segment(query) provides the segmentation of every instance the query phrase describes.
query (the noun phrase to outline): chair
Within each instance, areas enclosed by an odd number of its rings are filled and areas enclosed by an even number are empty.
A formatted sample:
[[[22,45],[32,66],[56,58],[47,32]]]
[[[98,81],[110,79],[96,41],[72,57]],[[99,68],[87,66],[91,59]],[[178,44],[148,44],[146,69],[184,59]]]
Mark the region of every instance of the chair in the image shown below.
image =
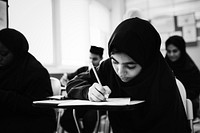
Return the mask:
[[[53,92],[53,94],[54,96],[61,95],[61,92],[62,88],[60,82],[57,78],[53,77],[50,77],[51,84]],[[58,133],[62,131],[62,129],[60,125],[60,118],[63,112],[63,109],[55,109],[57,121],[57,126],[56,133]]]
[[[176,80],[176,81],[179,91],[181,95],[181,96],[184,106],[187,116],[187,118],[189,121],[192,132],[190,133],[194,133],[193,118],[193,107],[192,103],[190,99],[187,99],[186,94],[185,88],[181,82],[177,79]]]
[[[81,122],[82,120],[77,118],[76,116],[76,112],[74,108],[73,110],[73,115],[74,119],[78,132],[79,133],[81,133],[81,127],[82,129]],[[97,110],[97,119],[94,131],[92,132],[94,133],[98,133],[98,131],[100,123],[100,117],[99,110]]]
[[[57,78],[53,77],[50,77],[52,89],[53,91],[53,95],[55,96],[56,95],[60,95],[61,93],[61,86],[60,82]]]
[[[104,113],[100,118],[99,130],[98,131],[102,133],[112,133],[112,129],[108,118],[108,112],[107,110],[105,115]]]

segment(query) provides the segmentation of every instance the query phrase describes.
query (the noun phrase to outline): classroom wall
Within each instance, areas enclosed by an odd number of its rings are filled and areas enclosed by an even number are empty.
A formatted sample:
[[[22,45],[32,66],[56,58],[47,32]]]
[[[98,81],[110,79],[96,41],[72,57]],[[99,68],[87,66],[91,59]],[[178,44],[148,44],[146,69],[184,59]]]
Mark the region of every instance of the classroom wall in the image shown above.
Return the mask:
[[[128,12],[133,11],[135,16],[138,16],[148,20],[152,20],[152,19],[160,17],[160,18],[168,16],[174,16],[188,14],[193,13],[195,14],[196,13],[200,14],[200,0],[126,0],[125,3],[125,13],[128,14]],[[194,61],[200,70],[200,58],[199,60],[200,54],[200,33],[198,33],[197,40],[196,39],[197,45],[192,46],[188,46],[186,49],[188,53]],[[196,28],[198,28],[197,32],[199,32],[200,30],[200,20],[198,20],[198,22],[196,26]],[[165,55],[165,50],[161,49],[162,54]],[[164,42],[166,38],[164,40],[162,37],[162,42]],[[199,16],[200,15],[196,16],[199,17]]]
[[[188,53],[194,61],[200,70],[200,42],[199,40],[197,46],[193,47],[187,47],[187,49],[186,49]]]

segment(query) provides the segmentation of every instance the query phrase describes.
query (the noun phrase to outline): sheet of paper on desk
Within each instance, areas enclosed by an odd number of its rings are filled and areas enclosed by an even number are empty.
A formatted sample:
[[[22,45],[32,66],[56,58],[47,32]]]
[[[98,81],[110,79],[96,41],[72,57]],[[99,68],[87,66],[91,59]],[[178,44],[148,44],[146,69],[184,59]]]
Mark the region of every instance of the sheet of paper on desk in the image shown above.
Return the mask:
[[[76,106],[84,105],[82,106],[87,105],[102,106],[100,105],[105,106],[121,106],[132,105],[137,104],[142,102],[144,101],[130,101],[130,98],[108,98],[107,101],[103,102],[92,102],[88,100],[66,100],[66,102],[63,102],[57,105],[61,107],[62,106],[75,106],[78,105]]]
[[[59,104],[67,101],[65,100],[42,100],[40,101],[34,101],[33,104]]]

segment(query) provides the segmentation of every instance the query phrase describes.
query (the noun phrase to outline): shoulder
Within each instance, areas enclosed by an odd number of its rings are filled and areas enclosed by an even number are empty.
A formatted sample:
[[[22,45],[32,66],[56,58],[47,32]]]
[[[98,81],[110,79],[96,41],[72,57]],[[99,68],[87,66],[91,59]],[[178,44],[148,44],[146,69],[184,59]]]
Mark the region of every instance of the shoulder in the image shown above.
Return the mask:
[[[40,61],[38,61],[35,57],[30,54],[29,57],[29,58],[26,65],[25,70],[25,71],[28,75],[32,75],[37,76],[37,74],[40,78],[41,77],[49,75],[48,70],[42,65]]]
[[[81,73],[82,72],[84,72],[88,70],[90,68],[88,66],[84,66],[77,69],[77,71]]]

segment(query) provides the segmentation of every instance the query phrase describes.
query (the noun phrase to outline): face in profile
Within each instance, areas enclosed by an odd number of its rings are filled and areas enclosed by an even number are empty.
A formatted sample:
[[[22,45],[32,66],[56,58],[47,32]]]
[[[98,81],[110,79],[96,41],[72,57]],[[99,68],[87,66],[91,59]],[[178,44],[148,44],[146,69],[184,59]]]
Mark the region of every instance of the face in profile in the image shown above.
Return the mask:
[[[111,55],[111,59],[112,65],[116,73],[123,82],[128,82],[138,75],[141,72],[142,68],[138,63],[137,63],[130,57],[126,54],[124,53],[115,53]]]
[[[89,55],[90,60],[94,66],[98,66],[99,65],[101,60],[102,60],[102,56],[101,58],[100,56],[96,54],[90,53],[90,57]]]
[[[3,44],[3,43],[0,42],[0,67],[6,66],[10,64],[10,63],[13,59],[13,55],[10,50],[6,48]]]
[[[177,47],[172,44],[170,44],[166,47],[167,53],[167,55],[170,61],[171,60],[173,62],[177,61],[180,57],[181,56],[181,52]]]

